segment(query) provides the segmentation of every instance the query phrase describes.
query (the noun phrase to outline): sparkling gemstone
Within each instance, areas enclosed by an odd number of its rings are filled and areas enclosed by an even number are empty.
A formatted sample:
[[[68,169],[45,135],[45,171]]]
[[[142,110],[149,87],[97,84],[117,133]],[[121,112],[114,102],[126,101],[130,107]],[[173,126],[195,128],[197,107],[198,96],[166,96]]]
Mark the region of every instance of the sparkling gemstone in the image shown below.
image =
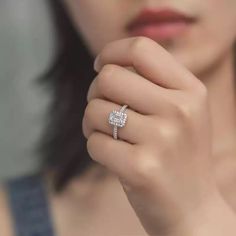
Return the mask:
[[[113,125],[115,125],[119,127],[123,127],[125,124],[127,118],[127,114],[117,111],[113,110],[115,111],[112,111],[109,115],[109,123]]]

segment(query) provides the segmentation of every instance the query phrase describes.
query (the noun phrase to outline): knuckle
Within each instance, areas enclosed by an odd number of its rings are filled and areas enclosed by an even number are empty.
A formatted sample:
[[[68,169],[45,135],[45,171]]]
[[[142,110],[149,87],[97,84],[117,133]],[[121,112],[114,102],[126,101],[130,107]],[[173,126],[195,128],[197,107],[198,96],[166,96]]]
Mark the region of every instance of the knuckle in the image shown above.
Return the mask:
[[[89,105],[91,101],[87,104],[87,105],[84,112],[84,118],[83,116],[84,121],[88,122],[88,119],[90,115],[90,105]]]
[[[107,57],[109,57],[109,54],[113,44],[115,43],[113,42],[108,42],[102,49],[98,55],[96,55],[100,58],[99,59],[101,62],[106,61]]]
[[[204,103],[203,100],[200,99],[195,97],[196,98],[193,98],[189,101],[184,103],[180,103],[177,107],[176,111],[178,111],[175,114],[178,119],[186,124],[190,124],[197,119],[202,112],[204,107]]]
[[[180,99],[176,102],[174,102],[171,104],[172,106],[174,117],[181,121],[182,120],[186,121],[192,118],[195,113],[196,105],[194,99],[191,98],[193,97],[188,97],[186,96],[182,99]]]
[[[132,42],[130,46],[130,52],[132,56],[136,56],[139,55],[139,52],[145,50],[146,47],[150,42],[152,40],[144,36],[139,36],[135,38]]]
[[[197,91],[203,94],[207,94],[208,91],[206,85],[201,82],[200,80],[196,80],[197,84],[195,87],[196,91]]]
[[[98,106],[98,99],[96,98],[94,99],[93,99],[90,101],[89,102],[86,107],[85,110],[84,114],[84,118],[88,123],[91,122],[93,116]]]
[[[98,89],[102,91],[106,91],[106,90],[108,86],[108,82],[110,81],[113,74],[116,68],[115,69],[115,65],[111,64],[107,64],[103,66],[97,77],[97,83]]]
[[[98,153],[96,152],[97,148],[97,145],[99,137],[97,133],[98,132],[93,132],[88,138],[86,144],[86,146],[88,153],[92,160],[97,161],[98,161]]]
[[[185,119],[189,119],[191,118],[193,114],[192,115],[193,109],[193,104],[189,104],[189,102],[185,102],[187,101],[180,103],[176,106],[176,108],[178,117],[182,117],[180,118],[187,120]]]
[[[93,156],[93,149],[96,136],[92,133],[87,140],[86,146],[89,153],[92,158]]]
[[[82,132],[85,138],[88,138],[89,136],[89,135],[86,122],[85,118],[83,116],[82,123]]]
[[[133,170],[136,181],[135,187],[143,189],[147,189],[151,184],[151,181],[156,177],[154,177],[157,173],[160,166],[158,162],[154,157],[149,155],[147,152],[145,153],[142,152],[141,154],[137,155],[133,166]]]
[[[208,98],[208,91],[207,87],[203,84],[199,84],[199,85],[196,90],[197,94],[196,96],[199,100],[200,98],[200,102],[206,102]]]
[[[190,98],[189,101],[191,101],[191,102],[194,108],[195,105],[196,106],[203,105],[203,103],[206,103],[208,99],[208,91],[207,87],[201,82],[199,81],[198,80],[196,84],[190,92],[189,90],[189,94]]]
[[[168,141],[172,139],[172,138],[176,138],[178,136],[179,132],[178,126],[175,124],[169,121],[167,122],[162,122],[162,124],[157,125],[157,127],[155,129],[156,133],[158,133],[158,136],[162,138],[160,139],[165,141],[168,140]]]

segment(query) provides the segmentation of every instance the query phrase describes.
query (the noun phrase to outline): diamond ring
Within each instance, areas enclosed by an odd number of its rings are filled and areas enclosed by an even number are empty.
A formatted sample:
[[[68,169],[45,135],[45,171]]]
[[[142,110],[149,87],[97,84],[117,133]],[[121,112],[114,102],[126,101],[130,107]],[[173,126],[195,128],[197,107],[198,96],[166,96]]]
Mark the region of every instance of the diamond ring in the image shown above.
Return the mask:
[[[127,115],[128,114],[124,113],[126,108],[128,107],[128,105],[124,105],[120,110],[120,111],[113,110],[109,115],[108,122],[109,120],[109,124],[113,125],[113,137],[114,139],[118,139],[118,134],[117,134],[118,132],[117,131],[118,127],[124,127],[127,119]]]

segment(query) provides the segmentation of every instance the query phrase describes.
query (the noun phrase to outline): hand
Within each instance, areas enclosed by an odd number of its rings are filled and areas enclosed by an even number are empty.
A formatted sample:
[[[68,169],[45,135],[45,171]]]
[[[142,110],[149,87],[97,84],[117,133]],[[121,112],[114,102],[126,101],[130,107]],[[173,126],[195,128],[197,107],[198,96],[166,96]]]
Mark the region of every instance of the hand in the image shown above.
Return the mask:
[[[102,164],[117,174],[129,201],[145,229],[149,235],[168,235],[193,217],[194,213],[202,209],[213,199],[218,198],[218,191],[211,172],[211,126],[207,90],[203,83],[181,65],[177,63],[171,55],[154,41],[144,37],[137,37],[114,41],[107,45],[98,56],[95,64],[98,75],[91,84],[88,94],[88,104],[85,111],[83,121],[83,131],[86,138],[88,151],[92,159]],[[112,128],[107,121],[109,113],[113,110],[119,110],[123,104],[130,105],[126,111],[128,117],[126,126],[118,129],[119,141],[112,138]],[[126,68],[133,67],[133,71]]]

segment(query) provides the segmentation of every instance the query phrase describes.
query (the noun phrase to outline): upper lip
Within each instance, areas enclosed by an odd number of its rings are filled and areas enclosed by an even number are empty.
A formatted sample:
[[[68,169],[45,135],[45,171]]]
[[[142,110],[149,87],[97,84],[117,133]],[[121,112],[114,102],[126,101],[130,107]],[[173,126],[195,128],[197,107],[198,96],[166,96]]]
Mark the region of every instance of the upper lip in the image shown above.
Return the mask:
[[[191,16],[187,15],[183,13],[169,8],[161,9],[162,8],[151,9],[145,8],[133,19],[128,23],[127,28],[129,30],[133,29],[134,27],[141,26],[147,24],[154,23],[169,22],[182,21],[191,22],[195,19]]]

